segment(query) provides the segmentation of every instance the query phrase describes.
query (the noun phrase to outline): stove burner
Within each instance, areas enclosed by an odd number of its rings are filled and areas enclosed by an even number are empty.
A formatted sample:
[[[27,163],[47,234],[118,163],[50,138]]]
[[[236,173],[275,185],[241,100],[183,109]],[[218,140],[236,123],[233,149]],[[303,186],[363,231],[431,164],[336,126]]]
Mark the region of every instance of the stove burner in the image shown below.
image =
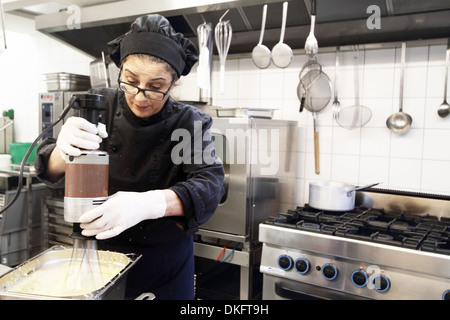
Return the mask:
[[[305,205],[281,214],[277,217],[271,218],[264,223],[285,227],[298,229],[310,232],[317,232],[342,237],[397,246],[414,249],[435,252],[450,255],[450,218],[438,218],[427,213],[420,215],[407,215],[403,213],[389,212],[382,209],[359,207],[346,213],[318,210]]]
[[[320,231],[321,225],[317,223],[310,223],[302,221],[297,226],[297,228],[302,229],[317,231]]]
[[[373,235],[373,238],[376,239],[383,241],[390,241],[394,239],[394,237],[392,235],[380,233],[377,233]]]

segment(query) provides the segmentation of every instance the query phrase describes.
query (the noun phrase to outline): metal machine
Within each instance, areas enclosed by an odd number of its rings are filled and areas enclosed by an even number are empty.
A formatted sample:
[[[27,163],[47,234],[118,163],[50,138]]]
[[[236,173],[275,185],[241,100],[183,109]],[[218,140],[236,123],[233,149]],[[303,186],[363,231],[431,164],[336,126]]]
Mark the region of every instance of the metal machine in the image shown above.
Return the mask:
[[[261,224],[259,237],[263,245],[260,271],[264,274],[263,299],[404,299],[421,300],[425,299],[450,300],[450,226],[449,197],[425,194],[373,189],[357,193],[357,208],[347,212],[337,212],[317,210],[307,205],[291,209]]]
[[[58,115],[62,113],[67,106],[71,98],[75,94],[84,94],[87,92],[81,91],[77,92],[63,91],[58,91],[56,92],[48,92],[39,94],[39,131],[40,135],[43,132],[54,123]],[[52,137],[56,138],[61,130],[62,123],[57,123],[42,136],[42,140],[48,137]],[[70,115],[74,111],[69,111]]]
[[[109,158],[106,152],[96,150],[83,152],[80,156],[76,157],[70,156],[66,157],[65,180],[64,215],[64,220],[73,224],[73,232],[70,236],[76,239],[84,238],[81,234],[81,230],[79,224],[79,219],[83,213],[104,202],[108,196],[108,173]],[[73,107],[76,111],[76,115],[87,120],[93,124],[97,125],[99,121],[99,112],[105,109],[105,100],[102,95],[87,94],[85,95],[74,95]]]
[[[298,132],[296,122],[253,117],[233,118],[214,118],[211,131],[213,138],[217,157],[222,160],[225,172],[225,193],[213,216],[197,231],[194,246],[194,253],[198,258],[209,259],[214,263],[210,270],[208,265],[205,270],[201,270],[201,264],[197,263],[198,269],[196,281],[198,298],[223,297],[224,286],[209,289],[210,283],[221,283],[218,281],[209,281],[214,275],[214,280],[236,273],[240,284],[239,290],[229,289],[234,292],[224,298],[257,299],[260,292],[259,287],[261,281],[255,271],[261,255],[261,245],[258,241],[258,225],[281,210],[286,210],[289,203],[295,203],[295,188],[297,168],[296,160],[298,144]],[[235,283],[234,279],[226,282],[230,284]],[[218,268],[218,258],[222,263]],[[218,273],[222,269],[228,269]]]

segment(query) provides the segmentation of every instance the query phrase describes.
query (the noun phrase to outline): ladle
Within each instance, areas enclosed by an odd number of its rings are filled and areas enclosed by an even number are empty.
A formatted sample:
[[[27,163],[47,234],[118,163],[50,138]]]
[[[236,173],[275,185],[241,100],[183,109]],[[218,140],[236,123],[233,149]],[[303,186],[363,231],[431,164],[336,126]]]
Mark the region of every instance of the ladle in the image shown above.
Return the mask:
[[[450,106],[447,102],[447,94],[448,74],[449,61],[450,49],[450,40],[449,38],[446,53],[445,75],[444,90],[444,99],[443,103],[439,106],[438,111],[439,116],[443,118],[447,117],[450,112]]]
[[[280,68],[284,68],[288,67],[292,60],[293,56],[293,52],[291,48],[287,44],[283,43],[285,31],[287,16],[288,2],[284,2],[283,5],[282,26],[281,27],[280,41],[272,48],[272,60],[275,65]]]
[[[405,64],[406,44],[407,43],[403,42],[401,52],[401,70],[399,102],[399,112],[393,114],[387,119],[386,124],[388,128],[392,131],[396,133],[402,134],[407,132],[410,128],[412,123],[412,117],[408,114],[403,112],[403,88],[404,82]]]
[[[259,68],[264,69],[268,67],[270,65],[271,61],[271,53],[270,49],[266,46],[262,44],[263,39],[264,35],[266,21],[267,9],[267,4],[265,4],[263,8],[262,20],[260,37],[258,43],[254,48],[252,52],[252,58],[255,65]]]

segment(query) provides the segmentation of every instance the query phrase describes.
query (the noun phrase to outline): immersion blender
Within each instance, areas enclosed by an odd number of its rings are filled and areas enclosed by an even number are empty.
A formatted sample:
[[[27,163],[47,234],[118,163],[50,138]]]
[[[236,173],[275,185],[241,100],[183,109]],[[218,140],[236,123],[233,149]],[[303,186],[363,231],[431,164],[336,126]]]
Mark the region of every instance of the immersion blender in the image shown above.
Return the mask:
[[[90,239],[81,235],[80,220],[81,215],[106,201],[108,196],[108,183],[109,157],[107,152],[96,150],[82,150],[81,156],[67,156],[65,166],[65,185],[64,208],[64,219],[66,222],[73,223],[73,231],[70,237],[74,239]],[[72,107],[76,110],[75,115],[85,119],[98,126],[99,120],[99,112],[106,109],[105,104],[105,99],[102,95],[90,94],[73,95],[76,99]]]

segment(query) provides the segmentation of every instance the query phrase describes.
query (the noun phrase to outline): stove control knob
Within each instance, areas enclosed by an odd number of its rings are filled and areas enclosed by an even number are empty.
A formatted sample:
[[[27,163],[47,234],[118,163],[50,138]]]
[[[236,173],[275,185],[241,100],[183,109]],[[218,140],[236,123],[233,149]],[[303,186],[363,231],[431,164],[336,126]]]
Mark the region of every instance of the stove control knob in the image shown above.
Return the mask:
[[[372,284],[374,289],[378,292],[383,293],[389,290],[390,286],[390,282],[388,278],[384,275],[377,274],[379,275],[375,275],[372,279]]]
[[[442,296],[442,300],[450,300],[450,290],[446,290],[443,294]]]
[[[291,269],[293,265],[293,261],[291,257],[287,255],[280,255],[278,259],[278,265],[281,269],[286,270],[286,271]]]
[[[366,286],[368,281],[368,277],[367,273],[363,270],[356,270],[352,273],[351,278],[351,280],[354,285],[358,287],[364,287]]]
[[[303,275],[304,274],[308,273],[310,269],[310,263],[308,259],[304,258],[298,258],[295,262],[295,266],[294,266],[297,272]]]
[[[338,275],[338,271],[337,267],[333,264],[332,263],[328,263],[324,265],[323,264],[321,271],[322,274],[325,279],[330,281],[336,279],[337,275]]]

